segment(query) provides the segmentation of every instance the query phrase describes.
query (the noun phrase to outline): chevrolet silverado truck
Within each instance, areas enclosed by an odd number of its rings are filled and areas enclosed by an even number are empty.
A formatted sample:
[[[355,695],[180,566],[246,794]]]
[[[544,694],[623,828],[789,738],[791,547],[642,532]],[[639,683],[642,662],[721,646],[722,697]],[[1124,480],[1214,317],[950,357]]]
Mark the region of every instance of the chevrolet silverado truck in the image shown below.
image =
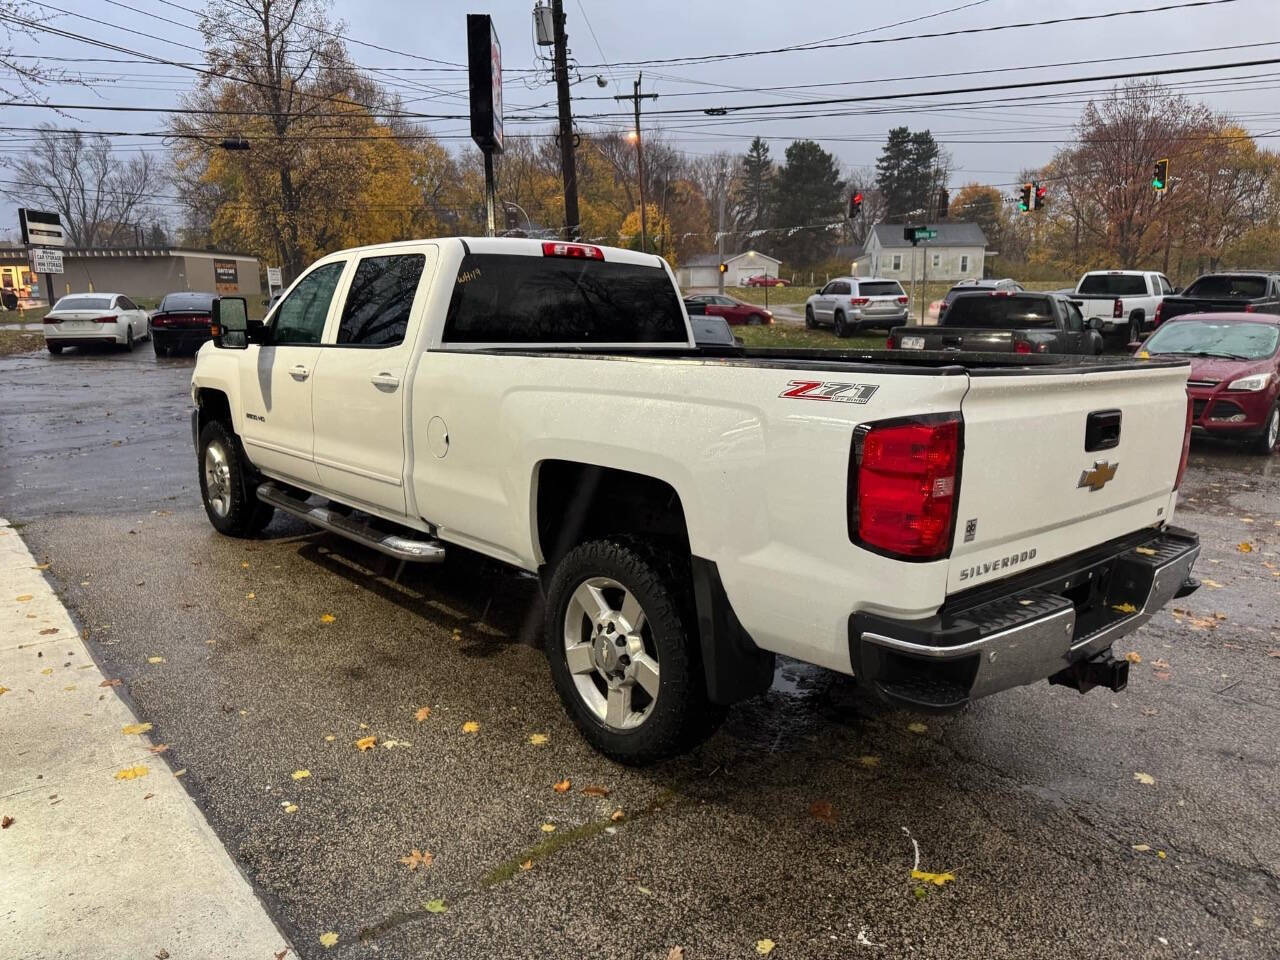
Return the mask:
[[[1046,679],[1078,689],[1125,687],[1128,662],[1111,656],[1112,644],[1189,589],[1199,539],[1171,522],[1188,450],[1186,362],[927,352],[766,349],[697,345],[669,266],[653,254],[588,245],[507,238],[450,238],[379,245],[330,254],[300,275],[263,322],[248,322],[244,300],[224,297],[214,307],[215,339],[201,348],[192,377],[192,426],[202,498],[211,526],[230,537],[256,536],[280,510],[404,562],[439,563],[454,550],[474,551],[540,577],[545,594],[544,642],[552,680],[573,722],[597,749],[623,763],[644,763],[686,748],[715,728],[728,705],[769,689],[777,653],[857,677],[871,695],[908,708],[947,711],[1005,689]]]
[[[1156,316],[1157,325],[1178,316],[1194,313],[1213,313],[1236,312],[1280,314],[1280,274],[1256,271],[1230,271],[1199,276],[1178,295],[1166,297]]]
[[[1097,317],[1101,322],[1101,331],[1105,336],[1115,334],[1124,336],[1126,343],[1140,340],[1155,327],[1157,313],[1165,296],[1173,292],[1173,287],[1164,275],[1154,271],[1118,270],[1085,272],[1069,297],[1079,305],[1087,321]]]
[[[1096,356],[1103,352],[1102,323],[1097,317],[1086,322],[1076,302],[1060,294],[996,289],[959,293],[942,313],[936,326],[905,326],[892,329],[886,342],[887,348],[909,350],[1003,352],[1022,354],[1077,354]]]

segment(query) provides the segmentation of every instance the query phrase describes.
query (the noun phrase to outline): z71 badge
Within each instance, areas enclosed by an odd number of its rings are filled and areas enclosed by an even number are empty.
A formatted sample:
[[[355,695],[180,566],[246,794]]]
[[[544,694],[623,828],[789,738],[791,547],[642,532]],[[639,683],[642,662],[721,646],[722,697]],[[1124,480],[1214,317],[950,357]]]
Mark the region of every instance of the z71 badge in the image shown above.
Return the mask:
[[[785,398],[867,404],[878,389],[878,385],[806,380],[793,380],[788,383],[787,388],[778,395]]]

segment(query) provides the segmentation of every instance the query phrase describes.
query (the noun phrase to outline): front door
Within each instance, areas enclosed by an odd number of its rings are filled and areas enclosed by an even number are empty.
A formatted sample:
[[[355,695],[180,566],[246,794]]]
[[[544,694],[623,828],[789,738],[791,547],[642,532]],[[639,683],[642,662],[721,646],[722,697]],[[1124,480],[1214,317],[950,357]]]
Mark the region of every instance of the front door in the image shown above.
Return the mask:
[[[354,266],[337,321],[325,339],[324,361],[314,377],[314,458],[322,487],[353,502],[399,515],[406,511],[404,480],[405,450],[405,384],[421,323],[422,303],[434,271],[438,250],[433,244],[389,255],[361,257]]]
[[[241,393],[244,416],[242,440],[251,461],[268,473],[311,486],[320,481],[313,458],[313,378],[321,359],[321,340],[336,289],[346,266],[346,261],[330,261],[319,265],[301,279],[275,311],[265,345],[250,345],[241,366]]]

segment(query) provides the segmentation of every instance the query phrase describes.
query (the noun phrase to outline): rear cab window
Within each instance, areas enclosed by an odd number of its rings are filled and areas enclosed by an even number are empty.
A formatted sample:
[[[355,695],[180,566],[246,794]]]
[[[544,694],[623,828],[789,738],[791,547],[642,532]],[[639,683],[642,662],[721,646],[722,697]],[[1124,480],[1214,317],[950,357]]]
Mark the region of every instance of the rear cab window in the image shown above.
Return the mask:
[[[1184,292],[1184,296],[1196,298],[1255,299],[1266,297],[1268,290],[1267,278],[1258,276],[1212,275],[1198,278]]]
[[[966,295],[956,297],[940,320],[943,326],[954,327],[1008,329],[1056,328],[1052,302],[1046,297],[983,295]]]
[[[442,338],[443,344],[666,344],[688,346],[689,334],[679,294],[663,266],[593,259],[468,252],[462,259],[454,284]]]
[[[1126,296],[1144,296],[1148,294],[1146,278],[1141,275],[1088,274],[1084,277],[1079,286],[1078,293],[1121,297]]]

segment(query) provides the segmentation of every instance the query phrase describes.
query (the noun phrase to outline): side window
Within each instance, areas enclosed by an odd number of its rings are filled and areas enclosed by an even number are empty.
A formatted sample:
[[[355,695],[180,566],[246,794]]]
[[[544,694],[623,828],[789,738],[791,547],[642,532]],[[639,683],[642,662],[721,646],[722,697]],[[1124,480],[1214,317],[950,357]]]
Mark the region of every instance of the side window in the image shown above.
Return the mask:
[[[1079,307],[1075,304],[1068,301],[1063,304],[1066,310],[1067,326],[1070,331],[1079,332],[1083,330],[1084,326],[1083,316]]]
[[[935,251],[931,256],[931,266],[934,268],[939,268],[941,261],[941,255]]]
[[[831,295],[835,293],[835,287],[838,285],[834,282],[829,282],[824,287],[821,292],[822,295]]]
[[[1166,294],[1172,293],[1172,285],[1169,280],[1164,276],[1162,275],[1159,277],[1161,289],[1161,293]]]
[[[119,309],[128,310],[135,310],[139,309],[130,299],[122,295],[118,297],[118,305]]]
[[[359,261],[346,298],[337,337],[337,344],[384,347],[402,344],[407,330],[410,312],[425,263],[423,253],[364,258]]]
[[[961,255],[959,269],[962,274],[969,272],[969,255]]]
[[[279,304],[274,316],[273,341],[277,344],[319,344],[334,291],[341,277],[345,262],[328,263],[317,268],[300,280],[284,301]]]

